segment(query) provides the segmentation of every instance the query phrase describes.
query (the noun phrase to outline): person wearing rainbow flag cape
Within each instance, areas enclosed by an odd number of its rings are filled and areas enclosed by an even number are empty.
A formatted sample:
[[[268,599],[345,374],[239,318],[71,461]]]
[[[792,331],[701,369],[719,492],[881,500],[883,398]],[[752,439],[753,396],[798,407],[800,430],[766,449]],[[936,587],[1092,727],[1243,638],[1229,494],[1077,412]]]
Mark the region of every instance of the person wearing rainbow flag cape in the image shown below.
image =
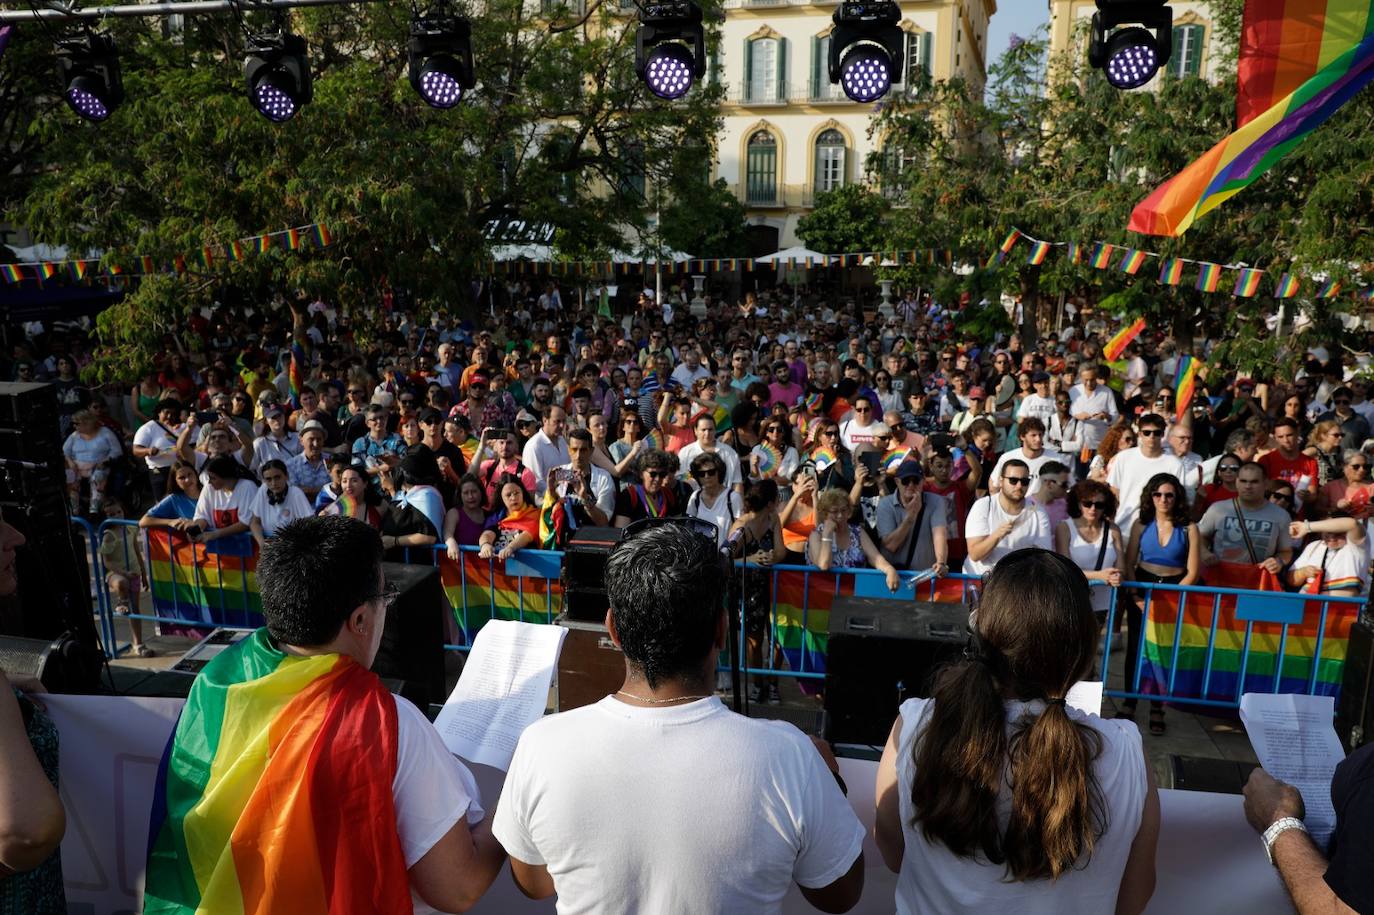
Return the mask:
[[[411,913],[415,897],[443,911],[463,911],[479,900],[503,865],[505,853],[489,832],[473,776],[448,751],[423,714],[406,700],[390,694],[369,668],[378,650],[392,593],[384,585],[381,537],[369,526],[349,518],[336,516],[301,519],[281,528],[264,549],[256,571],[266,626],[214,658],[197,677],[159,768],[151,818],[144,909],[150,915],[169,913]]]

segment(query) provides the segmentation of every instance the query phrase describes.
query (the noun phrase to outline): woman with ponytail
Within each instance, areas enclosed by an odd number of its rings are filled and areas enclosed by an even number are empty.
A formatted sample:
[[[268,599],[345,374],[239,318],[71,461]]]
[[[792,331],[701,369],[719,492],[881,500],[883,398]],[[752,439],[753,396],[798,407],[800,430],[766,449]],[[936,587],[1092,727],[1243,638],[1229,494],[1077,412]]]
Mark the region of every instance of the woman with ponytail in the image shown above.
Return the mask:
[[[1086,578],[1069,559],[1043,549],[1022,549],[1005,556],[991,572],[970,622],[970,642],[963,659],[940,672],[930,698],[904,702],[884,751],[878,772],[876,839],[887,866],[897,874],[897,912],[1005,911],[1025,915],[1040,913],[1140,913],[1153,893],[1160,804],[1137,728],[1129,722],[1102,719],[1066,706],[1068,689],[1089,674],[1098,634]]]

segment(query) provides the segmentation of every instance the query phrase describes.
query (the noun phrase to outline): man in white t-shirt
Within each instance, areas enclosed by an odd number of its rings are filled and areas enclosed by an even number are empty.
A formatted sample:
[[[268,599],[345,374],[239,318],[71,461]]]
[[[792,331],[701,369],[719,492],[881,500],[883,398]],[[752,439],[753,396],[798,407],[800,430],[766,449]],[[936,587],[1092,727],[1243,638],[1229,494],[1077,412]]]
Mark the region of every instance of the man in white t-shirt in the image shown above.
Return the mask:
[[[853,417],[840,424],[840,436],[842,444],[851,452],[860,444],[872,444],[879,434],[890,434],[890,430],[879,419],[879,413],[874,403],[865,396],[857,396],[853,402]]]
[[[697,416],[693,429],[696,440],[679,449],[678,456],[680,465],[679,478],[687,479],[693,459],[703,452],[711,452],[717,454],[726,465],[726,477],[723,483],[726,487],[742,494],[743,486],[743,478],[739,458],[733,448],[721,446],[716,438],[716,422],[710,415],[704,413]]]
[[[168,815],[154,827],[147,869],[146,907],[160,911],[192,907],[201,897],[185,876],[193,866],[184,849],[192,846],[211,870],[203,875],[208,882],[250,880],[264,910],[287,912],[306,903],[295,892],[354,911],[406,911],[417,900],[443,911],[464,911],[475,904],[500,872],[506,857],[484,821],[477,784],[414,704],[390,693],[368,670],[378,653],[389,602],[379,534],[362,522],[337,516],[308,518],[285,525],[265,547],[256,569],[266,627],[216,656],[196,680],[158,784],[159,797],[199,796],[206,786],[183,773],[204,773],[222,789],[215,793],[215,818]],[[236,742],[268,741],[267,729],[285,706],[303,721],[320,720],[319,735],[275,763],[280,771],[264,781],[232,779],[232,762],[205,757],[204,740],[181,740],[181,734],[230,734]],[[231,854],[241,843],[306,841],[330,867],[316,868],[314,881],[290,870],[304,865],[292,858]],[[365,791],[376,784],[389,785],[395,820],[349,814],[354,809],[377,810]],[[353,793],[337,798],[339,817],[307,823],[312,804],[330,804],[329,786],[338,783]],[[395,728],[391,733],[368,732],[361,738],[349,729],[362,725]],[[285,764],[299,771],[298,791],[294,792]],[[366,890],[356,890],[359,868],[367,872]],[[215,720],[197,718],[213,708],[222,710]],[[330,764],[343,768],[345,780],[330,772]],[[224,702],[231,689],[240,699]]]
[[[1170,473],[1182,483],[1185,474],[1184,462],[1164,449],[1165,420],[1156,413],[1142,415],[1138,422],[1138,446],[1118,453],[1113,460],[1107,481],[1118,501],[1116,524],[1122,532],[1129,532],[1138,514],[1141,494],[1150,478],[1159,473]]]
[[[554,469],[551,478],[555,487],[555,494],[561,498],[571,495],[580,511],[579,522],[603,527],[610,526],[613,517],[617,487],[609,472],[591,463],[594,448],[591,433],[585,429],[574,429],[567,434],[567,446],[570,457],[569,463]]]
[[[1047,426],[1056,413],[1055,400],[1049,393],[1050,375],[1044,371],[1037,371],[1031,374],[1033,392],[1022,399],[1016,418],[1020,421],[1034,416]]]
[[[1042,466],[1052,461],[1065,462],[1065,457],[1044,447],[1045,423],[1037,417],[1030,417],[1021,421],[1018,427],[1018,436],[1022,444],[1020,448],[1005,452],[999,458],[990,476],[989,483],[989,491],[996,492],[1000,489],[1001,468],[1011,460],[1019,460],[1028,467],[1031,477],[1029,496],[1033,498],[1037,497],[1040,491],[1039,473]]]
[[[1084,447],[1092,451],[1096,451],[1109,426],[1117,421],[1119,414],[1112,391],[1099,383],[1097,366],[1085,363],[1080,370],[1080,384],[1071,390],[1071,416],[1082,423],[1081,439]]]
[[[549,472],[555,467],[567,464],[570,459],[565,434],[567,423],[567,413],[561,406],[551,405],[543,408],[541,428],[526,442],[522,456],[522,462],[534,474],[536,490],[534,494],[536,501],[542,500]]]
[[[980,576],[992,570],[999,559],[1013,551],[1027,547],[1053,548],[1053,534],[1048,517],[1043,509],[1026,499],[1030,483],[1030,471],[1024,460],[1012,459],[1002,465],[1001,490],[978,499],[970,509],[965,525],[967,556],[963,568],[964,574]]]
[[[727,573],[714,540],[669,521],[621,542],[606,560],[605,580],[611,609],[605,618],[610,637],[625,655],[626,673],[621,690],[597,703],[538,720],[521,734],[492,825],[494,834],[509,853],[513,877],[526,896],[544,898],[557,894],[560,913],[776,912],[793,882],[811,904],[826,912],[846,912],[856,904],[863,888],[863,829],[837,784],[837,768],[792,724],[734,715],[714,695],[716,661],[726,642],[728,626],[724,609]]]
[[[135,432],[132,449],[133,455],[144,459],[152,477],[154,498],[160,499],[167,492],[167,479],[178,456],[178,437],[181,431],[179,424],[181,406],[176,400],[166,399],[159,402],[156,411],[156,418],[145,423]]]
[[[686,391],[691,392],[693,383],[698,379],[711,377],[712,371],[701,363],[701,354],[694,346],[690,345],[683,348],[682,354],[683,362],[674,369],[670,378]]]

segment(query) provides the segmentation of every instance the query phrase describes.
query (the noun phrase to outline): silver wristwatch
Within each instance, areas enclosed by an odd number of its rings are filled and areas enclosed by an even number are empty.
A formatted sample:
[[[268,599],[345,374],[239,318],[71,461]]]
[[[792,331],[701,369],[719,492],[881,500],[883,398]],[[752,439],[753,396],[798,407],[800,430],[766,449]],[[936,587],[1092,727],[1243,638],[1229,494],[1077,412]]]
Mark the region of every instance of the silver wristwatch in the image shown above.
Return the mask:
[[[1279,835],[1294,828],[1308,834],[1308,830],[1302,820],[1292,817],[1283,817],[1271,824],[1263,833],[1262,840],[1266,854],[1271,865],[1275,863],[1274,858],[1273,846]]]

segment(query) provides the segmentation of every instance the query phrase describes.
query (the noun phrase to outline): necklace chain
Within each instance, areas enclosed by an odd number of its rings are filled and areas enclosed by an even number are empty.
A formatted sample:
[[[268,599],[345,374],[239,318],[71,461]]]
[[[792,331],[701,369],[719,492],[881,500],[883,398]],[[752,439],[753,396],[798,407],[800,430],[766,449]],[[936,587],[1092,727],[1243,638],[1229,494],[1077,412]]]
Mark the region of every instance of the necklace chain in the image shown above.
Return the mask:
[[[623,690],[618,690],[616,695],[629,697],[637,701],[654,704],[663,704],[677,702],[693,701],[710,698],[712,697],[708,695],[701,695],[683,696],[663,699],[642,697]]]

